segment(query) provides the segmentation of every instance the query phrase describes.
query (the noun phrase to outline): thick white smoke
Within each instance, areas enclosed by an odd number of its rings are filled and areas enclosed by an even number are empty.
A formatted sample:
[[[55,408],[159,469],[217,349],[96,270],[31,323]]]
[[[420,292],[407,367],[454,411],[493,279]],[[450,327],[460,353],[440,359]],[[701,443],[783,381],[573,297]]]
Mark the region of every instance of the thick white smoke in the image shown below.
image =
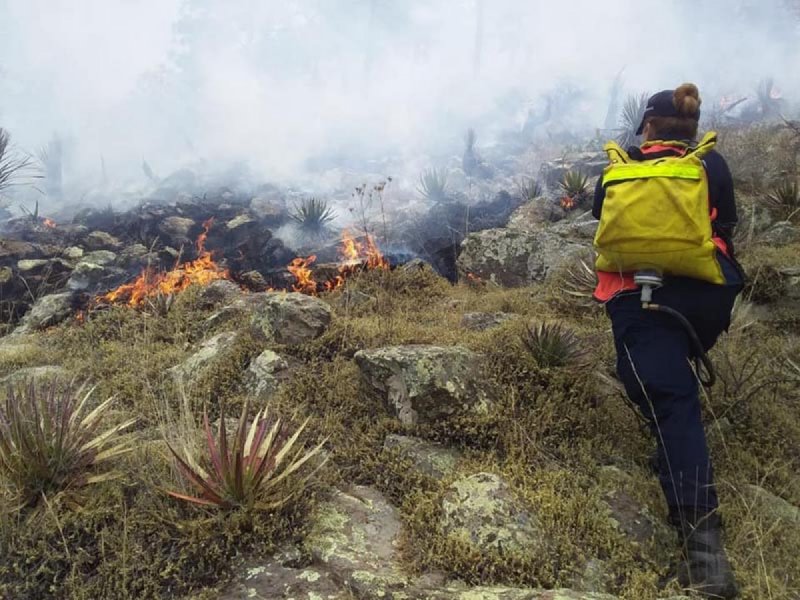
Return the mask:
[[[101,0],[0,0],[0,122],[23,148],[36,152],[56,132],[65,140],[66,180],[98,182],[102,165],[113,180],[144,178],[140,168],[143,157],[160,176],[186,164],[212,166],[244,160],[261,179],[300,179],[308,168],[380,158],[389,154],[417,160],[420,155],[451,147],[458,153],[463,130],[474,125],[483,139],[505,129],[519,129],[528,110],[544,111],[544,96],[565,85],[583,92],[560,118],[565,128],[602,128],[612,81],[622,68],[627,92],[652,91],[694,80],[706,98],[732,93],[750,95],[760,79],[771,76],[788,98],[800,91],[800,21],[787,2],[716,0],[653,3],[627,0],[549,2],[509,0]]]

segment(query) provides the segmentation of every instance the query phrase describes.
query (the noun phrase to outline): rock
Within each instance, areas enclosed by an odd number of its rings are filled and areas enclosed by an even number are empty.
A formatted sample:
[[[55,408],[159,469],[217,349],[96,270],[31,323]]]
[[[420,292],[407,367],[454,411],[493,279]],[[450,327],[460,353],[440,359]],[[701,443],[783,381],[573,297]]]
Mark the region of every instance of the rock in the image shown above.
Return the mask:
[[[489,473],[480,473],[455,481],[446,491],[442,500],[442,517],[441,526],[443,534],[452,540],[471,545],[477,550],[489,549],[507,555],[527,555],[546,551],[546,543],[537,518],[530,510],[515,497],[506,482],[497,475]]]
[[[44,329],[62,322],[71,316],[74,311],[73,296],[70,292],[65,293],[54,294],[41,297],[36,301],[31,309],[23,318],[20,326],[14,333],[20,333]]]
[[[116,237],[104,231],[93,231],[86,236],[84,240],[84,245],[90,250],[104,250],[121,248],[122,244]]]
[[[230,231],[243,227],[251,223],[255,223],[255,219],[246,214],[241,214],[226,223],[226,229]]]
[[[149,255],[149,251],[147,247],[141,244],[133,244],[129,246],[126,246],[121,252],[119,256],[120,263],[127,266],[134,264],[142,264],[142,257],[146,257]]]
[[[539,589],[514,588],[497,586],[492,587],[487,586],[470,588],[464,587],[444,587],[436,589],[416,590],[409,597],[415,600],[562,600],[619,600],[616,596],[601,593],[578,591],[566,589],[549,590]],[[682,598],[672,598],[671,600],[685,600]]]
[[[414,437],[391,434],[386,437],[384,444],[384,449],[397,451],[412,462],[418,472],[438,480],[442,480],[453,473],[457,464],[461,457],[460,453],[452,449]]]
[[[92,252],[85,254],[81,262],[96,264],[102,266],[112,265],[117,259],[117,255],[113,252],[106,250],[97,250]]]
[[[743,491],[746,497],[750,499],[767,518],[769,522],[780,521],[783,526],[791,525],[800,526],[800,508],[775,495],[758,485],[746,484]]]
[[[24,259],[17,262],[17,270],[22,274],[27,274],[36,271],[42,271],[50,265],[50,261],[46,259]]]
[[[6,266],[0,268],[0,284],[4,284],[7,283],[13,279],[14,275],[13,268]]]
[[[508,313],[465,313],[462,318],[461,322],[461,326],[466,329],[474,331],[482,331],[496,327],[509,320],[515,318],[515,315]]]
[[[604,152],[585,152],[552,161],[543,163],[540,169],[540,180],[544,182],[549,189],[557,189],[565,174],[569,171],[577,171],[589,177],[595,177],[601,175],[609,162],[607,156]]]
[[[70,260],[79,260],[84,256],[84,252],[83,248],[74,246],[66,248],[61,255]]]
[[[782,279],[784,284],[784,291],[785,297],[792,300],[796,300],[800,299],[800,267],[778,268],[778,272]]]
[[[413,345],[359,351],[354,357],[369,386],[384,395],[389,407],[403,424],[433,423],[452,415],[474,412],[484,412],[488,407],[488,395],[484,389],[480,366],[481,356],[461,347],[444,347]]]
[[[245,373],[244,380],[245,389],[252,395],[258,397],[268,397],[273,394],[277,390],[280,383],[280,375],[285,374],[288,370],[288,363],[276,353],[270,350],[266,350],[253,360]]]
[[[79,291],[85,290],[98,284],[107,278],[123,274],[123,270],[108,267],[83,260],[73,270],[67,283],[68,290]]]
[[[202,287],[198,295],[198,302],[203,306],[207,308],[231,303],[242,296],[242,291],[237,284],[232,281],[224,279],[218,279]]]
[[[286,293],[266,292],[247,296],[246,301],[253,309],[251,324],[265,334],[267,338],[286,345],[299,345],[319,337],[329,326],[331,319],[331,308],[320,299],[298,293]]]
[[[199,349],[182,363],[168,370],[177,381],[184,381],[190,376],[195,379],[207,368],[232,348],[237,337],[237,332],[223,332],[212,337],[201,344]]]
[[[339,492],[328,502],[321,505],[312,516],[310,530],[306,540],[306,545],[315,561],[334,574],[360,598],[392,597],[387,595],[393,590],[402,590],[410,583],[400,566],[398,550],[402,525],[397,511],[382,494],[371,488],[356,486],[347,493]]]
[[[309,600],[342,600],[344,589],[335,576],[316,567],[294,568],[282,564],[277,560],[271,560],[261,564],[251,564],[245,567],[233,583],[220,593],[219,600],[273,600],[277,598],[291,598]]]
[[[760,240],[764,243],[774,246],[783,246],[800,242],[800,229],[787,221],[782,221],[776,223],[771,227],[761,234]]]
[[[158,226],[158,230],[167,240],[168,244],[179,246],[184,243],[190,242],[189,232],[195,226],[195,222],[191,219],[177,216],[169,216],[162,220]]]
[[[457,263],[460,280],[464,279],[470,274],[503,286],[514,287],[529,285],[535,282],[544,280],[551,271],[586,250],[586,244],[579,244],[562,237],[555,232],[543,229],[533,232],[508,229],[492,229],[471,234],[465,238]]]
[[[10,374],[0,379],[0,385],[12,385],[28,383],[32,380],[38,383],[42,383],[57,380],[67,382],[71,379],[67,370],[60,366],[46,365],[47,366],[28,367],[17,370]]]

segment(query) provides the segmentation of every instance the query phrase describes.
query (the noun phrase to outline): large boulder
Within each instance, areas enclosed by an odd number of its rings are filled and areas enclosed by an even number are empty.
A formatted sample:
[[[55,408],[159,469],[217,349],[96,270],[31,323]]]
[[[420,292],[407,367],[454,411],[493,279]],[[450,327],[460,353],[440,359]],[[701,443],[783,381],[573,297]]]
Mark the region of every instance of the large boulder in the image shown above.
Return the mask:
[[[481,356],[465,348],[410,345],[359,351],[355,356],[355,360],[369,385],[384,397],[389,407],[403,424],[432,423],[453,415],[485,411],[489,401],[481,375]]]
[[[463,242],[457,263],[460,278],[465,279],[469,275],[478,277],[503,286],[512,287],[525,286],[545,279],[552,270],[586,251],[589,243],[577,243],[552,231],[545,229],[530,232],[508,229],[492,229],[470,234]]]
[[[523,556],[546,551],[546,541],[537,517],[515,496],[506,482],[494,473],[479,473],[456,481],[446,490],[442,500],[442,532],[449,539],[472,546],[477,550],[487,549],[510,556]]]
[[[330,326],[331,310],[329,305],[317,298],[298,293],[283,293],[267,292],[248,296],[246,302],[253,309],[251,323],[268,338],[281,344],[296,345],[304,343],[319,337]]]
[[[607,156],[604,152],[583,152],[577,154],[557,159],[553,161],[543,163],[540,168],[540,180],[544,182],[548,189],[557,189],[565,174],[570,171],[579,172],[590,177],[594,177],[602,175],[603,171],[609,162]]]
[[[770,523],[775,523],[780,522],[783,527],[790,526],[800,527],[800,507],[794,505],[761,487],[756,485],[749,484],[744,487],[743,494],[747,499],[751,501],[758,511],[766,517]]]
[[[782,221],[776,223],[761,234],[760,241],[771,246],[784,246],[800,242],[800,228],[787,221]]]
[[[261,398],[267,398],[276,392],[283,376],[287,374],[289,367],[287,362],[279,355],[271,350],[266,350],[252,360],[244,376],[245,389],[253,396]]]
[[[57,324],[69,318],[74,313],[73,294],[67,293],[54,294],[41,297],[36,301],[31,309],[24,317],[19,327],[17,328],[16,333],[22,333],[30,331],[40,330]]]

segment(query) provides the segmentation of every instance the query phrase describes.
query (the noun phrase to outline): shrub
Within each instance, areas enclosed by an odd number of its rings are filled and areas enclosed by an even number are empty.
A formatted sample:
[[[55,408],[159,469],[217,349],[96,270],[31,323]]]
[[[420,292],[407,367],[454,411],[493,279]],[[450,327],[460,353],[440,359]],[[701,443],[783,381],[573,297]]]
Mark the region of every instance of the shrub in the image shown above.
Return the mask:
[[[541,367],[561,367],[573,365],[583,365],[586,361],[587,355],[574,332],[559,323],[541,323],[535,326],[528,325],[522,337],[523,344]]]
[[[447,200],[447,176],[445,172],[432,168],[422,172],[419,181],[418,192],[427,200],[434,202],[442,202]]]
[[[541,197],[543,190],[541,184],[536,180],[532,178],[525,178],[519,182],[519,192],[522,199],[526,201],[531,201]]]
[[[295,221],[303,232],[310,234],[319,235],[323,233],[329,223],[337,216],[327,201],[313,197],[304,200],[291,211],[290,218]]]
[[[800,213],[800,184],[797,179],[789,178],[784,178],[777,184],[772,189],[767,198],[768,203],[783,220],[791,220],[797,217]]]
[[[588,176],[577,171],[570,170],[565,173],[559,184],[564,194],[561,203],[562,208],[569,210],[574,208],[587,199],[589,194],[588,185]]]
[[[0,407],[0,474],[12,484],[25,504],[34,504],[42,494],[81,485],[99,482],[113,477],[114,473],[107,471],[90,474],[95,467],[131,449],[127,441],[119,440],[117,434],[132,425],[137,419],[130,419],[104,431],[99,431],[101,421],[111,407],[112,398],[107,399],[85,415],[94,388],[84,392],[83,386],[74,392],[70,386],[61,392],[58,382],[51,382],[42,392],[31,382],[16,389],[10,386],[4,406]]]
[[[225,423],[225,412],[222,408],[216,440],[212,432],[207,412],[204,412],[205,444],[202,455],[190,444],[184,444],[180,454],[168,442],[168,447],[177,463],[179,471],[187,481],[200,491],[200,495],[196,497],[173,491],[167,493],[173,497],[196,504],[226,508],[242,507],[270,510],[283,506],[298,492],[325,461],[318,462],[315,468],[299,477],[299,472],[304,465],[320,454],[325,440],[310,451],[296,445],[308,422],[308,418],[291,436],[288,427],[280,418],[269,417],[265,409],[258,412],[248,427],[247,421],[248,405],[245,401],[233,439],[233,445],[229,447]]]

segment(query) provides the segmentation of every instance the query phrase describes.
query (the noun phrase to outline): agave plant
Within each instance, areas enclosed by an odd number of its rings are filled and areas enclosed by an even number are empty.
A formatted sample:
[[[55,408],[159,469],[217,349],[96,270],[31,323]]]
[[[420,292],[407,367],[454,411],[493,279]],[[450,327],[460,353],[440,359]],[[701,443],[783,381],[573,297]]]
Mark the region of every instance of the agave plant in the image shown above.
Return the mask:
[[[536,325],[527,325],[521,341],[539,365],[543,367],[561,367],[573,365],[582,365],[586,362],[587,354],[574,332],[559,323],[540,323]]]
[[[335,212],[326,201],[313,197],[301,201],[301,204],[295,206],[289,217],[299,224],[300,229],[307,233],[317,235],[321,234],[326,230],[327,226],[336,216]]]
[[[570,200],[569,205],[565,208],[573,208],[588,197],[588,176],[578,171],[568,170],[563,176],[559,184],[566,198]]]
[[[426,199],[433,202],[442,202],[447,200],[447,176],[445,172],[432,168],[422,172],[419,181],[418,192]]]
[[[16,178],[30,166],[31,162],[29,158],[17,156],[13,154],[10,145],[10,136],[4,129],[0,128],[0,193],[15,184]]]
[[[800,183],[797,179],[785,178],[775,186],[767,197],[768,202],[780,215],[785,220],[791,220],[800,213]]]
[[[643,93],[639,95],[629,95],[624,102],[620,118],[619,127],[622,130],[616,141],[623,147],[627,147],[632,145],[636,145],[638,138],[636,131],[642,120],[646,108],[648,97],[648,93]]]
[[[9,387],[4,405],[0,406],[0,475],[14,486],[24,504],[34,504],[42,494],[106,480],[116,476],[114,472],[98,469],[111,459],[131,450],[130,440],[121,438],[118,434],[135,423],[137,419],[130,419],[104,430],[99,427],[112,405],[112,397],[88,411],[93,388],[88,390],[83,386],[74,391],[70,385],[63,391],[57,382],[52,382],[43,389],[37,389],[32,381],[17,388]]]
[[[540,183],[536,180],[532,178],[525,178],[518,183],[520,195],[525,201],[531,201],[542,196],[543,189]]]
[[[562,291],[571,297],[588,299],[592,298],[597,282],[597,277],[595,271],[587,262],[582,259],[578,259],[577,263],[564,270],[563,277]]]
[[[167,493],[173,497],[196,504],[224,508],[242,507],[269,510],[280,507],[292,498],[324,463],[324,459],[301,475],[301,469],[320,454],[326,440],[308,451],[297,443],[308,422],[308,419],[290,435],[289,427],[280,419],[268,416],[266,409],[259,411],[248,426],[247,418],[249,406],[245,402],[231,445],[226,431],[224,409],[220,417],[218,432],[215,439],[205,410],[203,420],[205,442],[201,452],[185,444],[181,453],[167,444],[183,477],[198,490],[200,496],[191,496],[173,491]]]

